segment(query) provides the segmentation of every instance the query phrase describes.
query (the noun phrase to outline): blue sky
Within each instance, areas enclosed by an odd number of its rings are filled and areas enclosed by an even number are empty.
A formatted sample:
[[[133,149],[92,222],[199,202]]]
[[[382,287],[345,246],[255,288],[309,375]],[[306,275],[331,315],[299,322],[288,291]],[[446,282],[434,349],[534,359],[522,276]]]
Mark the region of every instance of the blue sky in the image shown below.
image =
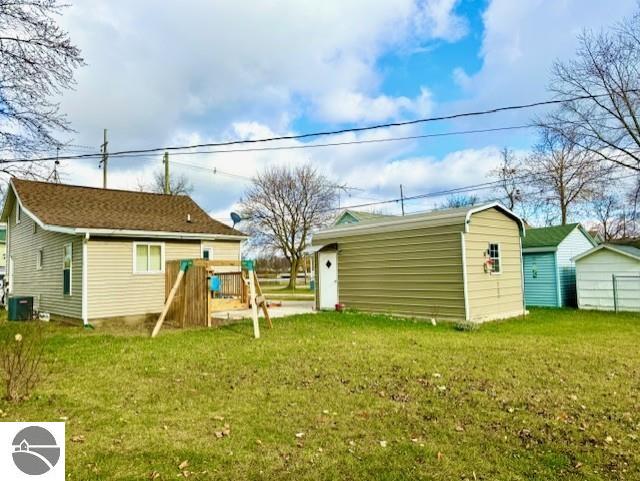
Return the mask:
[[[104,126],[109,128],[111,150],[264,137],[411,119],[546,99],[550,68],[555,59],[570,59],[576,47],[576,37],[584,28],[597,29],[609,27],[638,8],[635,0],[604,2],[597,0],[362,0],[311,2],[276,0],[268,2],[152,1],[76,2],[61,19],[88,63],[78,72],[76,90],[65,93],[60,102],[77,132],[69,138],[74,144],[98,147]],[[526,130],[357,146],[285,151],[172,157],[173,161],[250,176],[269,165],[310,162],[336,181],[360,188],[342,201],[355,204],[369,200],[396,196],[401,182],[409,195],[482,182],[497,162],[499,149],[506,146],[525,154],[535,140],[534,132]],[[195,187],[194,198],[215,216],[223,218],[238,203],[247,182],[176,164],[173,171],[189,176]],[[332,141],[369,139],[514,125],[528,122],[539,110],[339,136]],[[110,182],[113,187],[132,188],[149,181],[162,162],[160,156],[111,161]],[[64,179],[69,182],[99,186],[102,176],[94,161],[65,162]],[[414,202],[408,209],[420,210],[432,204]],[[298,141],[278,145],[300,145]],[[395,205],[382,210],[394,211]]]

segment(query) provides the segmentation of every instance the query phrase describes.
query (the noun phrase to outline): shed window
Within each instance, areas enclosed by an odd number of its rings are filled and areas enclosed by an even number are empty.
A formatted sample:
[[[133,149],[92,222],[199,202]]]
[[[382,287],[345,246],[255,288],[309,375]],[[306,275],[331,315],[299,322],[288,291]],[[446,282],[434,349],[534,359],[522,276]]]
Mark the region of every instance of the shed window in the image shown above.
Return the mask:
[[[203,247],[202,250],[202,258],[206,260],[212,260],[213,258],[213,249],[210,247]]]
[[[500,251],[500,245],[497,243],[490,243],[488,248],[489,268],[489,273],[496,273],[496,274],[501,272]]]
[[[147,274],[160,273],[164,272],[164,244],[160,243],[134,243],[134,273],[143,274]]]
[[[39,249],[36,254],[36,268],[37,270],[41,270],[43,266],[44,254],[44,253],[43,249]]]
[[[72,244],[68,243],[63,246],[63,295],[72,295],[72,266],[73,262],[72,257]]]

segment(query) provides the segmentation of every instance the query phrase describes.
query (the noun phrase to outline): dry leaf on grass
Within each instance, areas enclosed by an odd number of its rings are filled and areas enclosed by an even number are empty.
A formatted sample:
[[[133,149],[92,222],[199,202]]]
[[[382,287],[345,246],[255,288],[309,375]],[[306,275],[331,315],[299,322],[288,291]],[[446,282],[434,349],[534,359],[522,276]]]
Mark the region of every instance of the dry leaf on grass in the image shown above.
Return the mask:
[[[183,470],[187,467],[189,466],[189,464],[188,460],[184,460],[183,462],[178,465],[178,469]]]
[[[70,440],[75,443],[82,443],[85,441],[85,437],[82,435],[73,435]]]

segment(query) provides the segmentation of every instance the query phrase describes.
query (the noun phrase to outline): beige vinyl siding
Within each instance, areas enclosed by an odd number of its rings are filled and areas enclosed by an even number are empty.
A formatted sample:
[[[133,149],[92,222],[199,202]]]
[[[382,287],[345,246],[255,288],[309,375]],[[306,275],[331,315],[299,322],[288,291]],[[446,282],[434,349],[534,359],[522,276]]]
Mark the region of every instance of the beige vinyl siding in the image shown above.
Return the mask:
[[[161,312],[165,298],[165,274],[133,274],[133,257],[134,242],[140,243],[147,242],[155,243],[160,242],[165,246],[165,261],[184,259],[201,258],[201,245],[199,240],[189,241],[148,239],[91,238],[88,243],[88,311],[89,319],[96,319],[125,316],[136,316]]]
[[[497,209],[494,208],[472,214],[468,231],[465,235],[466,249],[467,279],[469,314],[471,320],[478,321],[516,315],[523,313],[523,303],[520,234],[517,222],[505,215]],[[489,247],[489,243],[498,243],[500,247],[500,258],[501,272],[497,274],[485,273],[484,264],[486,260],[485,253]]]
[[[360,234],[344,236],[334,239],[322,236],[322,245],[338,241],[338,288],[339,302],[357,310],[421,317],[432,317],[448,319],[464,319],[464,301],[460,233],[462,225],[457,223],[430,227],[415,225],[408,229],[387,228],[383,231],[373,232],[369,230]]]
[[[241,256],[241,243],[237,241],[225,241],[221,240],[213,241],[204,240],[200,243],[202,248],[206,247],[211,248],[213,252],[213,256],[211,260],[218,261],[235,261],[240,262]],[[220,266],[216,268],[216,272],[235,272],[241,269],[237,266]]]
[[[20,223],[16,224],[15,202],[10,216],[8,234],[10,236],[8,257],[12,258],[14,263],[12,285],[12,295],[34,296],[34,307],[40,311],[60,316],[80,319],[82,315],[82,237],[45,231],[38,226],[34,234],[34,222],[23,210]],[[63,291],[63,245],[72,242],[72,289],[71,296],[64,296]],[[43,249],[43,269],[36,269],[36,257],[39,249]]]

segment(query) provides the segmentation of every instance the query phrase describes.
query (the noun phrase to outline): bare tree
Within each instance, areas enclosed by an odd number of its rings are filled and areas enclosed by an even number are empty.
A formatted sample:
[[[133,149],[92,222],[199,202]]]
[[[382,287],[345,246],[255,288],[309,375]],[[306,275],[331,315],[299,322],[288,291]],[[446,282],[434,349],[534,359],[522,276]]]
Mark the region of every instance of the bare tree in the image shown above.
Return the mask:
[[[594,159],[607,160],[631,169],[640,170],[640,63],[640,11],[630,18],[618,24],[613,30],[599,33],[584,31],[579,38],[579,46],[575,59],[565,62],[557,62],[554,66],[550,88],[562,98],[582,97],[581,99],[565,103],[553,119],[559,133],[577,134],[582,148],[591,152]]]
[[[439,205],[439,208],[457,208],[464,207],[473,206],[480,202],[479,196],[475,195],[456,194],[448,197],[446,199],[443,203]]]
[[[603,190],[603,186],[613,169],[610,163],[604,163],[595,159],[591,149],[583,149],[580,135],[573,131],[566,130],[560,133],[555,129],[542,124],[540,128],[540,141],[534,148],[525,165],[526,182],[532,189],[533,200],[547,203],[548,207],[559,214],[561,224],[567,224],[569,213],[581,203],[589,201],[597,194]]]
[[[332,218],[332,212],[337,200],[337,190],[335,185],[309,165],[296,167],[272,167],[257,175],[241,200],[242,217],[248,219],[248,231],[252,236],[252,242],[258,247],[275,248],[285,256],[290,265],[290,273],[289,288],[294,289],[300,261],[307,246],[309,235],[312,229],[322,226]]]
[[[602,237],[604,241],[609,241],[623,235],[625,221],[623,211],[624,208],[618,196],[612,193],[604,193],[595,197],[591,202],[593,214],[597,220],[596,230]]]
[[[488,173],[490,177],[497,178],[498,184],[497,190],[501,201],[511,210],[514,210],[517,205],[522,201],[522,189],[520,185],[520,180],[522,166],[520,161],[512,150],[505,147],[500,152],[501,160],[499,165]]]
[[[54,134],[71,130],[68,120],[60,111],[59,104],[51,100],[74,85],[73,74],[75,69],[84,63],[78,48],[72,44],[67,33],[56,22],[55,17],[59,15],[63,7],[57,0],[0,0],[0,104],[0,151],[9,156],[28,156],[54,148],[61,144],[55,139]],[[48,172],[45,168],[29,162],[2,164],[0,172],[12,175],[46,178]]]

